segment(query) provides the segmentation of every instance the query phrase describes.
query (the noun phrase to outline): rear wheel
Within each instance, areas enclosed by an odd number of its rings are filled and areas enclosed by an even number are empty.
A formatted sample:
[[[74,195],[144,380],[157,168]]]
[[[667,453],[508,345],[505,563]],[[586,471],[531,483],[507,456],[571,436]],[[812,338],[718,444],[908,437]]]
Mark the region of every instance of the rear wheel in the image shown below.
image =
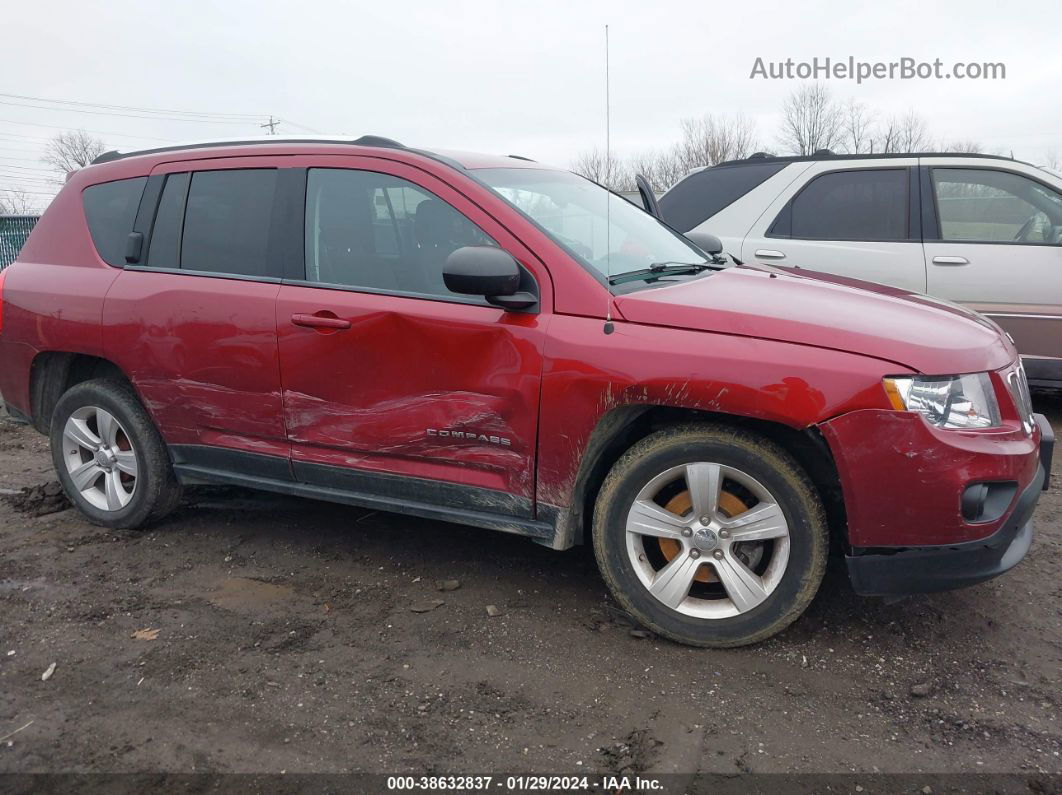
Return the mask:
[[[66,495],[93,523],[115,528],[135,528],[164,516],[176,506],[180,493],[164,444],[146,411],[129,388],[115,381],[97,379],[75,385],[62,396],[56,405],[51,424],[51,445],[54,465]]]
[[[828,534],[822,506],[806,474],[784,450],[760,436],[723,427],[687,426],[658,432],[635,444],[615,465],[598,494],[593,529],[595,552],[602,573],[615,598],[647,627],[668,638],[693,645],[725,647],[755,643],[784,629],[802,613],[818,589],[826,564]]]

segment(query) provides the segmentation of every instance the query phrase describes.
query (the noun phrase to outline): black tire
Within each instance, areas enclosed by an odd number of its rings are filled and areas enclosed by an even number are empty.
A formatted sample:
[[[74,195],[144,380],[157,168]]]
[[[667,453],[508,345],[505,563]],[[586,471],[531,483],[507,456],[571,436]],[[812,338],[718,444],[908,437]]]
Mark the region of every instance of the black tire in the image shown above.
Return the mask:
[[[181,489],[175,477],[166,447],[150,417],[131,388],[122,382],[109,379],[95,379],[77,384],[64,393],[57,403],[51,419],[50,440],[54,467],[64,491],[73,504],[94,524],[117,529],[136,529],[161,519],[176,507],[181,497]],[[136,482],[129,503],[117,510],[103,510],[90,503],[74,485],[65,460],[64,431],[67,422],[76,411],[90,407],[102,408],[118,420],[135,456],[137,465]]]
[[[593,525],[593,541],[598,567],[614,598],[633,616],[653,632],[678,642],[695,646],[727,648],[755,643],[782,631],[801,615],[817,592],[826,567],[829,537],[824,510],[812,483],[793,458],[779,446],[753,433],[717,425],[686,425],[651,434],[631,447],[612,468],[597,496]],[[789,558],[780,580],[764,601],[746,612],[723,618],[700,618],[677,611],[655,598],[637,575],[626,545],[627,515],[640,490],[655,477],[675,466],[695,462],[713,462],[743,471],[765,486],[781,509],[789,529]]]

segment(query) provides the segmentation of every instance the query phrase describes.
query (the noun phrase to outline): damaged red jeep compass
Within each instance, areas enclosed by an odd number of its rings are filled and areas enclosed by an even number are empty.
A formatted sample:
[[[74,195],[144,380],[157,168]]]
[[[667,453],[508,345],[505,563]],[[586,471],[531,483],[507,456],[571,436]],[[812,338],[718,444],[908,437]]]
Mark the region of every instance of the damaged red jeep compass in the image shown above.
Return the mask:
[[[521,158],[421,151],[372,135],[355,140],[229,141],[104,156],[71,177],[44,215],[0,286],[0,388],[10,410],[50,436],[55,467],[67,495],[92,522],[129,529],[157,520],[173,509],[185,484],[227,483],[519,533],[557,550],[590,542],[608,587],[624,608],[661,636],[700,646],[734,646],[764,639],[794,622],[816,594],[831,544],[844,554],[854,590],[865,595],[898,595],[964,586],[1001,574],[1022,560],[1032,540],[1031,516],[1048,473],[1053,437],[1047,421],[1034,413],[1014,345],[990,320],[933,298],[791,268],[729,266],[621,198],[573,174]]]

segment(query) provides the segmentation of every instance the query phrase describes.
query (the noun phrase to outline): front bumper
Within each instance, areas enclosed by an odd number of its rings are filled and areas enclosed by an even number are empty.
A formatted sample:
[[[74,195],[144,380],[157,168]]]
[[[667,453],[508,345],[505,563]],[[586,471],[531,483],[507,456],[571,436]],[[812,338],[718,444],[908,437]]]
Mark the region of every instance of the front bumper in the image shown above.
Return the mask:
[[[1040,495],[1047,486],[1053,451],[1054,435],[1050,425],[1042,415],[1034,415],[1041,432],[1040,463],[1036,475],[1021,493],[998,530],[986,538],[948,545],[920,546],[886,550],[854,550],[845,558],[854,591],[863,596],[899,596],[948,590],[974,585],[1003,574],[1021,561],[1031,546],[1033,531],[1032,515]]]

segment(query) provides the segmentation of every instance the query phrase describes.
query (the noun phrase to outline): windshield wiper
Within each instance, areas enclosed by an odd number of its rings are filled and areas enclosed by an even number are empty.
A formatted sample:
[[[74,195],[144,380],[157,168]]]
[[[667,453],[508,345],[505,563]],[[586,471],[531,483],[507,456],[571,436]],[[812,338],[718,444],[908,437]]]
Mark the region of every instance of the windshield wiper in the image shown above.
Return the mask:
[[[651,263],[648,268],[625,272],[609,278],[609,284],[614,285],[631,281],[655,279],[663,275],[697,274],[712,267],[708,262],[696,263],[668,262]]]

